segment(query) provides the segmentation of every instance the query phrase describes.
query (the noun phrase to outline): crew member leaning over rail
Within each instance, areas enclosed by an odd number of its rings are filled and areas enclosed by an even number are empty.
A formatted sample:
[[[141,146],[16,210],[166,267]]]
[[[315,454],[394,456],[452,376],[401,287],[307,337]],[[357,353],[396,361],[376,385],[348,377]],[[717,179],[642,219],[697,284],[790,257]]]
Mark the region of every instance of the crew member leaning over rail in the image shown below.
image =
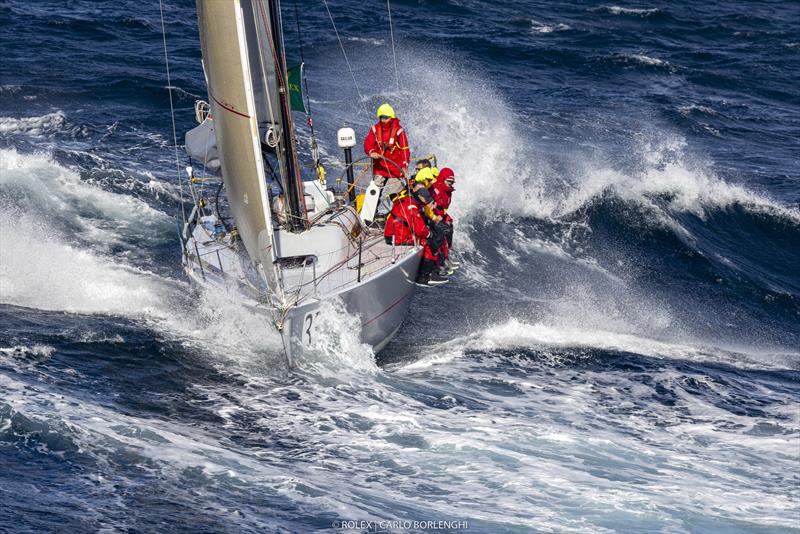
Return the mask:
[[[421,286],[427,287],[445,283],[449,280],[436,274],[436,263],[437,257],[428,245],[428,240],[432,234],[421,213],[415,200],[408,195],[407,190],[403,191],[389,196],[394,205],[386,221],[384,236],[388,244],[393,243],[398,246],[406,246],[413,245],[417,242],[423,245],[423,257],[416,283]]]
[[[428,188],[434,202],[434,214],[441,217],[443,222],[442,227],[444,230],[446,242],[445,261],[444,268],[450,271],[458,267],[459,263],[450,259],[450,250],[452,249],[453,229],[453,218],[447,213],[452,200],[452,194],[455,190],[454,186],[455,182],[455,175],[452,169],[444,166],[436,177],[436,181]]]

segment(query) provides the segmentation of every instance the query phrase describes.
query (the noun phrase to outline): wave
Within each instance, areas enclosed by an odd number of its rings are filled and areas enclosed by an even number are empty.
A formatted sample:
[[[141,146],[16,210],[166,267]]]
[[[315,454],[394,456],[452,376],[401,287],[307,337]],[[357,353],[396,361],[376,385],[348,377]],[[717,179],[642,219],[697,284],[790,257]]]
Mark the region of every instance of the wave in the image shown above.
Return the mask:
[[[717,111],[711,107],[698,104],[691,104],[689,105],[678,107],[678,111],[682,116],[687,117],[695,113],[713,116],[719,115]]]
[[[22,86],[18,85],[10,84],[4,84],[0,86],[0,95],[12,95],[17,93],[22,90]]]
[[[79,313],[94,313],[120,315],[131,317],[169,317],[171,307],[167,303],[172,299],[178,300],[179,295],[175,284],[144,270],[126,266],[81,247],[76,247],[65,243],[59,233],[26,215],[12,212],[6,209],[1,211],[2,229],[0,236],[0,299],[3,303],[31,308]]]
[[[528,136],[534,135],[528,126],[521,123],[501,96],[473,76],[433,62],[425,62],[429,69],[415,70],[415,86],[429,87],[441,79],[448,79],[448,90],[414,95],[414,105],[407,105],[404,118],[414,150],[428,151],[435,147],[440,166],[452,166],[456,174],[456,191],[453,198],[452,212],[457,222],[468,223],[478,217],[502,218],[508,216],[529,216],[541,219],[557,219],[571,216],[607,193],[625,202],[633,202],[648,208],[655,208],[665,201],[667,210],[704,216],[708,210],[724,209],[737,205],[755,213],[769,215],[800,224],[800,209],[784,205],[768,195],[751,190],[745,185],[730,183],[719,176],[703,162],[696,163],[687,153],[687,142],[682,136],[660,132],[636,136],[629,152],[638,162],[624,170],[577,159],[569,164],[576,168],[571,177],[550,169],[549,162],[537,153]]]
[[[23,134],[31,136],[41,136],[62,131],[66,129],[67,122],[65,114],[61,111],[57,111],[38,117],[15,118],[9,117],[0,117],[0,134]]]
[[[37,215],[43,220],[47,220],[50,227],[60,235],[73,234],[96,249],[109,250],[116,247],[122,247],[130,251],[140,250],[143,244],[162,242],[167,234],[172,239],[172,218],[134,197],[108,191],[82,180],[78,172],[58,164],[47,154],[22,154],[13,149],[0,149],[0,206],[14,206],[15,210]],[[6,208],[6,217],[11,212]]]
[[[292,499],[273,491],[297,481],[297,472],[262,461],[252,452],[229,443],[220,446],[220,437],[191,424],[128,414],[62,391],[55,393],[42,388],[32,388],[28,383],[0,374],[0,386],[4,392],[0,405],[0,433],[3,439],[18,441],[21,448],[32,447],[42,460],[52,455],[60,464],[65,458],[77,458],[80,462],[95,466],[99,476],[91,478],[92,488],[100,487],[104,495],[113,495],[121,491],[135,493],[152,490],[154,484],[162,484],[170,499],[188,505],[197,501],[196,492],[183,489],[188,475],[194,487],[213,487],[217,499],[229,500],[224,513],[231,515],[228,519],[246,530],[273,529],[290,530],[291,518],[232,513],[238,505],[234,502],[243,492],[263,495],[273,492],[271,510],[290,509]],[[82,476],[71,483],[52,490],[58,504],[48,503],[66,517],[72,516],[60,508],[74,498],[75,490],[85,496]],[[88,520],[96,511],[95,506],[110,513],[102,524],[114,524],[117,529],[125,530],[131,526],[127,518],[115,518],[103,502],[96,502],[89,511]],[[127,499],[112,499],[114,509],[125,508]],[[158,476],[147,481],[141,478],[141,469]],[[87,520],[87,510],[82,510],[82,520]],[[218,516],[211,522],[218,524]]]
[[[175,284],[144,269],[129,266],[112,258],[112,253],[123,259],[141,254],[147,262],[147,248],[173,235],[172,219],[135,197],[110,192],[83,181],[77,172],[58,164],[45,154],[21,154],[13,149],[2,149],[0,155],[0,275],[3,303],[33,308],[81,313],[103,313],[130,316],[168,316],[170,308],[166,303],[177,295]]]
[[[597,11],[606,12],[615,15],[623,15],[643,17],[647,17],[661,13],[660,8],[630,8],[613,5],[611,6],[603,6],[595,10]]]
[[[356,37],[347,37],[344,41],[350,42],[354,42],[367,44],[375,46],[382,46],[386,45],[386,41],[383,39],[374,38]]]
[[[651,57],[641,54],[635,54],[627,56],[623,56],[625,59],[634,61],[644,65],[657,66],[667,66],[670,64],[663,60],[656,58]]]
[[[33,344],[35,345],[27,346],[19,345],[11,347],[0,347],[0,354],[11,356],[21,356],[28,355],[33,356],[36,358],[41,358],[46,359],[53,355],[56,349],[50,345],[38,344]]]
[[[550,33],[566,31],[572,29],[569,25],[562,23],[549,24],[535,20],[536,19],[531,19],[531,30],[536,33],[546,34]]]
[[[540,357],[545,359],[549,365],[560,366],[564,360],[566,354],[552,349],[576,349],[569,352],[569,359],[589,359],[595,356],[580,350],[585,349],[636,354],[653,358],[718,363],[722,363],[745,369],[800,369],[800,352],[775,352],[722,348],[700,344],[659,340],[636,334],[607,330],[524,322],[517,319],[510,320],[464,337],[456,338],[436,346],[426,348],[427,356],[399,367],[400,372],[414,372],[462,358],[468,353],[480,353],[526,349],[541,350]]]

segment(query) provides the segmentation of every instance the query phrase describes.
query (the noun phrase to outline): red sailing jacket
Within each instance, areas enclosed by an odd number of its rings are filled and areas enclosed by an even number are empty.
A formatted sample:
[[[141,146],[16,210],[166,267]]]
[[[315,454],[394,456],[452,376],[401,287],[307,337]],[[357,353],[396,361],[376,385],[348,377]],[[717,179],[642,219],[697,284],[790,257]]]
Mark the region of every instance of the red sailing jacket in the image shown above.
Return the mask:
[[[373,160],[373,173],[379,176],[399,178],[403,176],[402,169],[407,169],[410,158],[410,151],[407,137],[397,118],[393,118],[385,125],[379,121],[373,126],[364,139],[364,150],[367,155],[374,151],[391,160],[398,165],[381,160]]]
[[[451,223],[452,219],[446,212],[450,205],[452,198],[452,193],[455,189],[444,181],[448,176],[443,170],[437,178],[437,181],[433,184],[429,190],[433,198],[435,206],[434,211],[435,214],[443,217],[447,223]]]
[[[415,238],[423,244],[425,243],[425,239],[428,235],[428,229],[421,215],[415,202],[410,197],[404,197],[395,202],[391,212],[387,218],[384,232],[384,236],[390,239],[394,236],[396,245],[413,245]]]

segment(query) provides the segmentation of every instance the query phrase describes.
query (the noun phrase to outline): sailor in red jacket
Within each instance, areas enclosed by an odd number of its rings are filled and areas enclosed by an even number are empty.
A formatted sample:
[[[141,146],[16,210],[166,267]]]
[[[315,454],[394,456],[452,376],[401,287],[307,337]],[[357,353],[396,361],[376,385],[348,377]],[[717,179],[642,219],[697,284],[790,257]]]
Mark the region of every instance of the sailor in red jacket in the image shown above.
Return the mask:
[[[413,245],[417,243],[424,244],[429,232],[416,204],[410,196],[404,190],[389,197],[393,200],[393,206],[391,212],[386,220],[384,235],[387,243],[391,243],[394,237],[394,245]]]
[[[402,246],[408,246],[417,243],[423,246],[423,257],[415,284],[427,287],[447,283],[448,279],[437,274],[437,257],[430,249],[426,243],[430,233],[416,203],[408,194],[405,189],[399,193],[390,196],[393,202],[392,210],[387,218],[384,232],[384,236],[387,243]]]
[[[364,143],[364,152],[373,159],[373,171],[375,183],[384,189],[384,193],[388,195],[399,193],[404,187],[409,175],[408,166],[410,159],[410,152],[408,140],[406,134],[395,115],[393,108],[388,104],[382,104],[377,111],[378,121],[365,136]]]
[[[452,217],[446,213],[452,201],[452,194],[455,190],[454,188],[455,178],[454,173],[451,168],[446,167],[441,169],[434,183],[429,189],[435,204],[434,213],[442,217],[447,224],[452,224]]]
[[[446,242],[446,261],[448,268],[454,268],[458,266],[458,262],[453,261],[449,259],[449,250],[452,246],[453,228],[453,219],[447,212],[451,203],[455,180],[454,172],[449,168],[445,167],[440,170],[435,183],[428,189],[434,201],[435,206],[433,211],[436,215],[441,217],[444,223]]]

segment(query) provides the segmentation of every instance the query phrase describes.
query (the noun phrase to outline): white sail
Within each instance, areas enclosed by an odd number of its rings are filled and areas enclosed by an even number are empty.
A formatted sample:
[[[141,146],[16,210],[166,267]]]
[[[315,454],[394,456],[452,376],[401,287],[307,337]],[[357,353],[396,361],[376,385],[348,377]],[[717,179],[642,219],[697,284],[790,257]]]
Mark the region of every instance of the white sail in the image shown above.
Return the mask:
[[[261,150],[253,87],[242,6],[239,0],[199,0],[197,6],[201,46],[208,82],[209,100],[216,133],[216,139],[228,201],[240,237],[251,259],[263,265],[265,274],[270,272],[274,258],[270,209]]]

